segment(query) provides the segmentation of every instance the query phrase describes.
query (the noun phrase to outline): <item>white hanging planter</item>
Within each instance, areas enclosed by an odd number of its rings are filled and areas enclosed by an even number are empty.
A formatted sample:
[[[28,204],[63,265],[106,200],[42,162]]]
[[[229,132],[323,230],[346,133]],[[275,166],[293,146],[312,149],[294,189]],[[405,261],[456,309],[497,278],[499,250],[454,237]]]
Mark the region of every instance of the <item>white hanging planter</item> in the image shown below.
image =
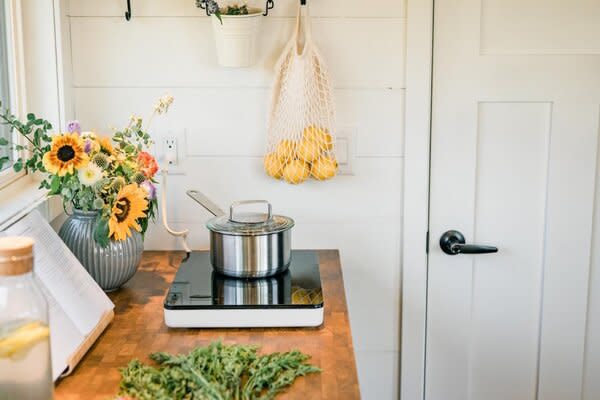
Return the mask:
[[[222,23],[216,16],[212,16],[212,21],[215,38],[217,52],[217,56],[219,65],[227,67],[249,67],[255,63],[259,44],[259,35],[263,16],[261,10],[251,10],[253,13],[246,15],[221,15]]]

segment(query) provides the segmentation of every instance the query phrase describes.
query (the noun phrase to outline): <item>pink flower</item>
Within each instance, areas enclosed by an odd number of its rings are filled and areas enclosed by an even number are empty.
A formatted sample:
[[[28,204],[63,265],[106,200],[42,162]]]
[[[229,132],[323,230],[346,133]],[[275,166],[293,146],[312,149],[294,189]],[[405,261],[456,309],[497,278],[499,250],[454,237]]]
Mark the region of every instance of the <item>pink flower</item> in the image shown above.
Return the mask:
[[[158,170],[158,164],[155,159],[152,155],[146,152],[140,152],[137,158],[137,162],[141,172],[149,179],[155,175]]]
[[[156,186],[151,182],[147,180],[140,185],[145,191],[146,191],[148,200],[152,200],[156,199]]]
[[[69,133],[76,133],[80,134],[81,132],[81,127],[79,121],[75,120],[74,120],[67,122],[67,129]]]
[[[84,145],[84,150],[88,155],[92,150],[93,143],[90,139],[86,139]]]

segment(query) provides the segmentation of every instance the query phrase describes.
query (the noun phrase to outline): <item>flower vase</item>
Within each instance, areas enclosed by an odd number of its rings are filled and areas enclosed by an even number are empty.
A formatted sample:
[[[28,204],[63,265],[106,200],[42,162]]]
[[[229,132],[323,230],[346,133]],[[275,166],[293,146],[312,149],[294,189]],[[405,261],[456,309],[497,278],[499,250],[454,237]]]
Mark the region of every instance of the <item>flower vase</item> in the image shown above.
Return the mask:
[[[84,211],[75,209],[62,226],[59,232],[60,237],[92,277],[105,292],[115,291],[125,284],[136,273],[143,251],[143,238],[139,232],[132,230],[131,235],[126,240],[118,241],[111,239],[107,247],[103,247],[94,240],[94,233],[99,212],[93,211]]]
[[[259,44],[259,36],[263,14],[261,10],[252,10],[252,13],[247,15],[221,15],[221,21],[215,16],[212,17],[212,23],[215,36],[218,63],[222,66],[227,67],[247,67],[252,66],[255,62]]]

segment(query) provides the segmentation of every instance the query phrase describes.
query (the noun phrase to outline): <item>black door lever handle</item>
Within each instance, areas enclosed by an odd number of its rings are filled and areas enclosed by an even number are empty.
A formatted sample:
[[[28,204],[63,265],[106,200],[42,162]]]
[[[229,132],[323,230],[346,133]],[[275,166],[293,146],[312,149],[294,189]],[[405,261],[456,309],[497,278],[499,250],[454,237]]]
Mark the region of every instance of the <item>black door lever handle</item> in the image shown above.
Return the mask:
[[[466,244],[464,236],[461,232],[453,230],[449,230],[442,235],[440,239],[440,247],[447,255],[468,254],[477,254],[494,253],[498,252],[498,248],[493,246],[472,244]]]

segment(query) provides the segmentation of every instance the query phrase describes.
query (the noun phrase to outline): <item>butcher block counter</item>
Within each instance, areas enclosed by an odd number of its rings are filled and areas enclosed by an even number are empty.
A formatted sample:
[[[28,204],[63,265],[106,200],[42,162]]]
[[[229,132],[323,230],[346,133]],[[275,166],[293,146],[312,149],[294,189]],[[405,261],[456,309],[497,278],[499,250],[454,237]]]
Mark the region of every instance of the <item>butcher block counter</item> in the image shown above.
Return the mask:
[[[186,353],[195,347],[208,345],[212,341],[220,340],[227,344],[253,344],[261,346],[261,352],[281,352],[297,349],[312,356],[310,363],[318,366],[322,369],[321,373],[298,378],[288,391],[277,398],[284,399],[360,399],[357,374],[339,256],[339,252],[332,250],[323,250],[318,252],[325,306],[324,324],[318,328],[193,329],[171,329],[165,325],[163,317],[163,300],[185,253],[178,252],[145,252],[139,270],[131,281],[122,289],[109,295],[115,306],[115,318],[70,376],[65,377],[56,384],[55,400],[96,399],[108,400],[117,393],[120,377],[119,368],[126,366],[131,359],[136,358],[151,364],[148,355],[153,352]]]

